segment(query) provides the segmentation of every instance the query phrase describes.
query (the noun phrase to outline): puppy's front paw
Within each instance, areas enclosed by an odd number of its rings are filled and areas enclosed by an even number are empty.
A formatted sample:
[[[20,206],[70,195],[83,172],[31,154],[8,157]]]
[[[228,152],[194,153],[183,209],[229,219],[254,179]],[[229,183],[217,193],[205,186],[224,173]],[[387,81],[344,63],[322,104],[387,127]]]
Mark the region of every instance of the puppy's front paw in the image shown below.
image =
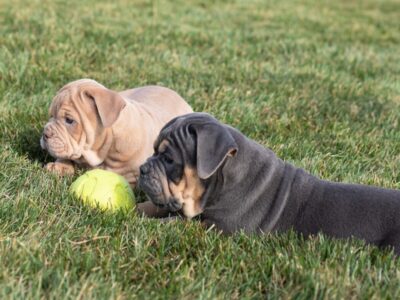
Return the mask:
[[[69,175],[73,175],[75,170],[73,164],[69,162],[63,162],[55,161],[57,162],[52,162],[47,164],[45,167],[45,169],[51,172],[61,176]]]
[[[165,208],[160,208],[155,205],[150,201],[146,201],[142,203],[138,203],[136,206],[136,210],[139,214],[147,217],[156,218],[164,218],[169,216],[170,212]]]

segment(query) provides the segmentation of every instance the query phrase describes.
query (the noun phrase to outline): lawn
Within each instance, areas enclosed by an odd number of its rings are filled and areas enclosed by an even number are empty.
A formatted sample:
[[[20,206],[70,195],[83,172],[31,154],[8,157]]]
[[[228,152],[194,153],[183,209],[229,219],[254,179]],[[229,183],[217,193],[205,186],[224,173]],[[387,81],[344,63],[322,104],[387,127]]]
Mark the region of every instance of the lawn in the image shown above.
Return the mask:
[[[324,179],[376,185],[389,188],[400,189],[400,1],[277,1],[257,0],[223,1],[192,0],[188,1],[94,1],[0,0],[0,299],[126,299],[131,298],[170,299],[339,298],[400,298],[400,261],[388,250],[382,251],[358,241],[338,241],[319,236],[304,240],[294,234],[255,236],[240,234],[225,236],[213,230],[207,231],[194,220],[164,223],[135,216],[103,214],[84,207],[68,196],[68,188],[74,178],[59,178],[43,171],[43,164],[53,159],[40,149],[39,139],[48,115],[48,107],[57,90],[67,82],[80,78],[92,78],[115,90],[150,84],[159,84],[175,89],[198,111],[205,111],[238,128],[245,134],[274,150],[280,157]]]

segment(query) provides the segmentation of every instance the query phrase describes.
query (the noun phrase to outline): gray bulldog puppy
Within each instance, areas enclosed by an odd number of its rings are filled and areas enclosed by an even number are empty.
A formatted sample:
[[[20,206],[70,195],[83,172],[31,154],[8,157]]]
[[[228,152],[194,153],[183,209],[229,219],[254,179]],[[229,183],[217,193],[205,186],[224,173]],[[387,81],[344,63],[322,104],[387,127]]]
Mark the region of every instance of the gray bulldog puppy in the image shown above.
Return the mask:
[[[316,234],[320,232],[335,238],[358,238],[381,247],[392,246],[396,254],[400,254],[400,191],[363,185],[338,183],[321,180],[281,160],[269,149],[246,137],[236,129],[221,123],[210,115],[203,113],[192,113],[173,119],[162,129],[154,146],[155,153],[140,168],[139,186],[157,206],[161,207],[159,212],[180,212],[188,218],[199,216],[206,225],[214,225],[223,232],[230,233],[240,230],[251,233],[282,232],[291,229],[305,236]]]

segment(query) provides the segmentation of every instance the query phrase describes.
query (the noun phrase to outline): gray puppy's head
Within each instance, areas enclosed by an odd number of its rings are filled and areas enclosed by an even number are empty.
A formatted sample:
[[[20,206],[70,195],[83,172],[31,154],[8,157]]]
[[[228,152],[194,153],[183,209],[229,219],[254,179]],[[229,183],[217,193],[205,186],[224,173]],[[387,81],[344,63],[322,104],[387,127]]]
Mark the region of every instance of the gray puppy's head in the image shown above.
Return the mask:
[[[191,113],[174,119],[165,125],[154,144],[154,154],[140,168],[140,174],[138,185],[147,195],[154,204],[165,207],[172,211],[181,210],[186,217],[191,218],[202,213],[201,199],[207,187],[207,180],[211,178],[229,156],[234,156],[239,148],[225,125],[206,113]]]

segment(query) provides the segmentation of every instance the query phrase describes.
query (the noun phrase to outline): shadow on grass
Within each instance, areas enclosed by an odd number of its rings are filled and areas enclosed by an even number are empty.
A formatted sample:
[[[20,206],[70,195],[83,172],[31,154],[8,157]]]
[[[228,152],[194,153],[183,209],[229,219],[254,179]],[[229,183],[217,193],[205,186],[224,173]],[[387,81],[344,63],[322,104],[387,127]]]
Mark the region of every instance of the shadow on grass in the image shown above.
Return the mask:
[[[32,128],[27,128],[18,134],[18,139],[15,141],[13,141],[14,147],[18,154],[22,155],[26,155],[29,160],[38,162],[44,165],[45,164],[54,160],[46,151],[41,148],[40,143],[40,139],[42,132],[40,129]]]
[[[31,113],[23,112],[18,112],[6,115],[0,122],[0,130],[2,133],[1,141],[2,145],[9,147],[22,156],[25,156],[33,162],[38,162],[43,165],[48,162],[53,161],[52,157],[47,154],[47,152],[42,149],[40,145],[40,139],[42,132],[44,123],[41,116],[37,114],[33,115]]]

